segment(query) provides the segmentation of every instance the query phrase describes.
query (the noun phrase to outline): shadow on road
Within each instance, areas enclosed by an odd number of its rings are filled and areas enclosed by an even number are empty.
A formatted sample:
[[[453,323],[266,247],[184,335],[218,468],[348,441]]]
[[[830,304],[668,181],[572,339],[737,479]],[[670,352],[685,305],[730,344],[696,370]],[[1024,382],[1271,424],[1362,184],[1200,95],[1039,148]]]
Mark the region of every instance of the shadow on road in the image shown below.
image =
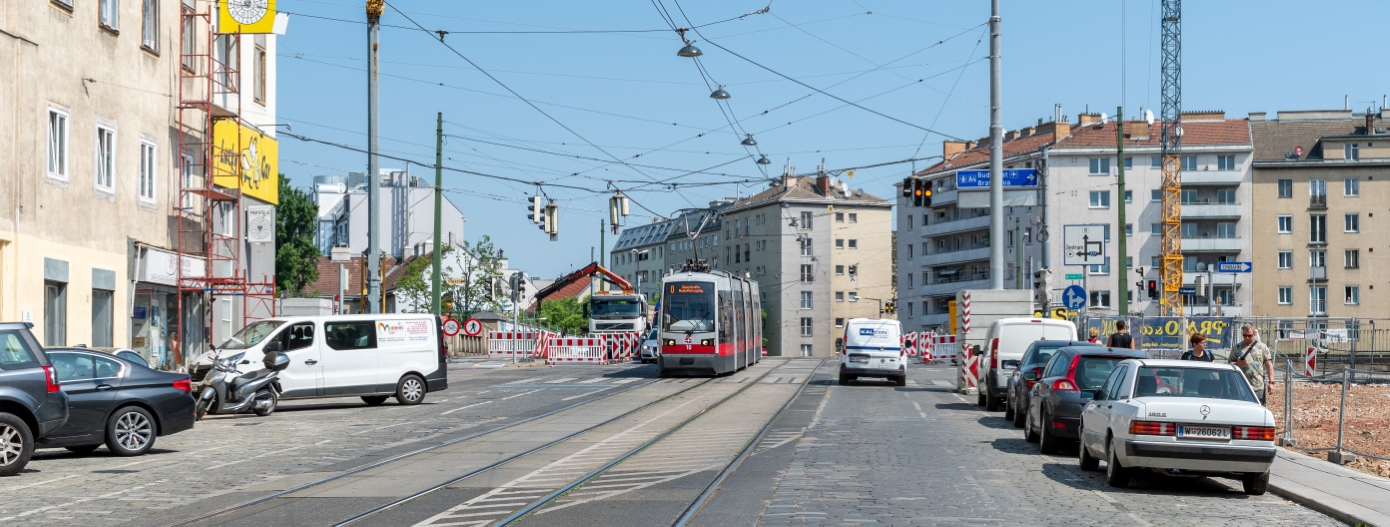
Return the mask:
[[[1043,463],[1042,473],[1051,480],[1082,490],[1096,490],[1119,493],[1124,492],[1157,495],[1171,495],[1176,493],[1242,500],[1251,498],[1239,488],[1227,485],[1236,480],[1224,480],[1220,478],[1167,476],[1146,470],[1135,471],[1132,476],[1130,485],[1124,489],[1111,487],[1105,483],[1105,464],[1101,463],[1100,470],[1093,472],[1082,471],[1078,464],[1066,463]]]

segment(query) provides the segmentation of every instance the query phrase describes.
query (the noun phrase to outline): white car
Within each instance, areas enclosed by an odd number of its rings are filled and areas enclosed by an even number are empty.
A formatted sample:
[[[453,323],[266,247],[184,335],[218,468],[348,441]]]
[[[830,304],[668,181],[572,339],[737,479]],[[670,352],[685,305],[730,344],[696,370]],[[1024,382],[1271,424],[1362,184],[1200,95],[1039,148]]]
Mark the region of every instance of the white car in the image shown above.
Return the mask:
[[[656,362],[660,352],[660,345],[659,332],[653,329],[646,337],[642,345],[639,357],[640,363]]]
[[[1151,469],[1168,475],[1219,476],[1242,480],[1245,493],[1259,496],[1267,491],[1270,467],[1275,457],[1275,426],[1272,413],[1258,402],[1250,385],[1240,371],[1229,364],[1168,360],[1130,359],[1120,363],[1082,411],[1080,461],[1082,470],[1096,470],[1103,459],[1107,464],[1107,482],[1113,487],[1125,487],[1135,469]]]

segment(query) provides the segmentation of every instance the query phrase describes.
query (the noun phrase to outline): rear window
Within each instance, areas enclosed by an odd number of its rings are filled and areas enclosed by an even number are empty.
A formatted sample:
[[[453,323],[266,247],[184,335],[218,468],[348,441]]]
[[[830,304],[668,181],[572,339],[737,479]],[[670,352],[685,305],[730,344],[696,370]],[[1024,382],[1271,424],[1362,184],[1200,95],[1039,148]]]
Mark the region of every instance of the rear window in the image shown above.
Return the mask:
[[[1094,357],[1082,356],[1077,365],[1074,379],[1080,390],[1094,390],[1100,387],[1124,358],[1116,357]]]
[[[1059,347],[1039,347],[1036,348],[1032,358],[1025,366],[1037,366],[1046,364]]]
[[[1188,397],[1222,399],[1255,402],[1255,397],[1241,374],[1233,370],[1218,370],[1195,368],[1170,367],[1166,368],[1150,367],[1141,367],[1135,386],[1135,397]]]
[[[14,370],[39,367],[40,363],[23,335],[16,330],[0,330],[0,369],[9,370]]]

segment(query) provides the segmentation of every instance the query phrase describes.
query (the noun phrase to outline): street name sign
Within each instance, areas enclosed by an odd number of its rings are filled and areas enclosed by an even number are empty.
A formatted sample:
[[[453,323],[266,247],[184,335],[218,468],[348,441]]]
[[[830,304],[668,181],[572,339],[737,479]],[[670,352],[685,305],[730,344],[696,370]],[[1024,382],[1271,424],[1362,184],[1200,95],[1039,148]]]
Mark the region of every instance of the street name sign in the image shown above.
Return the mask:
[[[1184,286],[1179,288],[1179,293],[1182,295],[1196,295],[1196,288],[1193,286]]]
[[[1217,262],[1217,271],[1224,273],[1251,273],[1253,268],[1252,262],[1231,262]]]
[[[1083,274],[1072,274],[1070,273],[1065,275],[1065,280],[1081,280],[1084,278]]]
[[[1106,248],[1105,237],[1105,224],[1081,224],[1079,225],[1063,225],[1064,258],[1063,265],[1073,266],[1090,265],[1104,265]]]

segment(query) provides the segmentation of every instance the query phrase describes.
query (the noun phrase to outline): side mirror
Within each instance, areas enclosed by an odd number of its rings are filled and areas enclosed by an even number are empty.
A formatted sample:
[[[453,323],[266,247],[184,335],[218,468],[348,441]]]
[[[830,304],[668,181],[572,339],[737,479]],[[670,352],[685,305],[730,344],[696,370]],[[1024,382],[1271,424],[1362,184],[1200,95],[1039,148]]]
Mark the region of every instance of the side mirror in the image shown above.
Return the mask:
[[[984,352],[980,345],[972,345],[972,356],[983,356]]]
[[[1027,371],[1022,374],[1024,380],[1036,382],[1040,379],[1040,375],[1034,371]]]
[[[279,340],[272,340],[263,347],[263,351],[267,353],[283,351],[283,346]]]
[[[1105,399],[1105,395],[1103,391],[1099,390],[1098,390],[1094,393],[1093,398],[1093,400],[1098,401],[1104,400]]]

